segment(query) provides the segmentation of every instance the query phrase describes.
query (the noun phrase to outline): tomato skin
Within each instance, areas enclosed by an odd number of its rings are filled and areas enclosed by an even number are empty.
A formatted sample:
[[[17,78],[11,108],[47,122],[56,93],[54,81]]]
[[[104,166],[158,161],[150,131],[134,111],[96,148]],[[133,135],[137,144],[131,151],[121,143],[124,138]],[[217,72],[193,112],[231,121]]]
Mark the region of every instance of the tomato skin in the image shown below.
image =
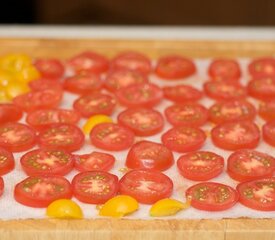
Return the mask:
[[[88,172],[83,172],[78,174],[74,177],[72,181],[73,193],[76,198],[80,201],[85,203],[96,204],[103,204],[108,200],[116,195],[118,191],[118,176],[102,171],[90,171]],[[93,185],[95,185],[97,189],[93,189]],[[94,191],[101,191],[102,192],[96,192]]]
[[[4,175],[8,173],[14,169],[15,163],[14,158],[12,153],[8,151],[3,148],[0,148],[0,176]]]
[[[70,183],[67,179],[59,176],[49,176],[51,177],[43,176],[32,176],[25,179],[17,184],[14,189],[14,196],[15,200],[19,203],[30,207],[39,208],[44,208],[48,206],[52,202],[58,199],[71,199],[72,195],[72,191]],[[48,195],[46,196],[44,195],[50,192],[50,196]]]
[[[275,146],[275,120],[265,123],[262,129],[262,132],[264,141],[268,143],[269,145],[274,146]]]
[[[57,59],[36,59],[34,63],[35,66],[38,70],[43,78],[45,78],[53,80],[62,78],[65,72],[65,68],[61,61]]]
[[[248,69],[249,73],[254,77],[275,77],[275,59],[270,57],[264,57],[266,58],[261,58],[255,59],[249,64]]]
[[[1,105],[0,103],[0,124],[6,123],[9,122],[15,122],[21,119],[23,115],[23,113],[21,109],[15,105],[14,104],[6,103],[7,104],[2,103]]]
[[[242,182],[247,181],[254,180],[259,178],[272,177],[273,173],[275,170],[275,158],[267,154],[260,152],[252,150],[240,150],[235,152],[230,155],[227,161],[227,171],[229,176],[235,180]],[[250,165],[251,169],[247,169]]]
[[[141,141],[139,142],[134,144],[129,151],[127,155],[126,161],[126,165],[128,168],[135,169],[150,169],[154,170],[163,171],[168,169],[174,164],[174,160],[173,153],[167,148],[162,144],[157,143],[148,141]]]
[[[179,171],[181,175],[188,179],[195,181],[206,181],[216,177],[222,173],[224,166],[224,159],[223,157],[212,152],[200,151],[196,152],[194,152],[188,153],[180,157],[177,161],[177,166]],[[198,165],[196,165],[196,162],[198,162]]]
[[[221,211],[226,210],[234,206],[237,202],[239,198],[239,195],[236,190],[229,186],[223,184],[212,182],[203,182],[192,186],[186,190],[186,197],[191,199],[191,206],[197,209],[207,211]]]
[[[249,82],[247,87],[248,93],[252,97],[260,100],[269,101],[272,99],[275,99],[275,77],[264,77],[260,78],[257,78],[253,79]]]
[[[38,91],[50,89],[56,89],[58,91],[62,91],[63,89],[63,87],[61,83],[59,82],[46,79],[37,79],[39,80],[32,81],[28,83],[29,86],[32,91]]]
[[[161,199],[170,197],[173,191],[173,182],[169,177],[162,173],[154,170],[140,169],[135,169],[137,170],[132,170],[128,172],[120,179],[119,184],[119,190],[121,194],[129,195],[134,198],[139,202],[145,204],[152,204],[156,202]],[[149,189],[148,184],[151,185]],[[146,183],[143,182],[148,182]]]
[[[4,182],[2,177],[0,177],[0,197],[1,197],[4,191]]]
[[[156,75],[160,77],[161,78],[169,80],[176,80],[189,77],[189,76],[193,75],[196,71],[196,67],[194,63],[189,59],[178,55],[171,55],[169,56],[165,56],[159,59],[155,70]]]
[[[136,107],[138,108],[131,108],[126,110],[122,112],[118,115],[118,123],[122,125],[123,126],[128,128],[134,132],[136,136],[149,136],[154,135],[158,133],[163,129],[164,125],[164,119],[160,112],[147,108],[140,108]]]
[[[275,120],[275,98],[274,100],[270,100],[265,102],[260,103],[259,110],[258,108],[258,113],[260,116],[262,118],[267,121]]]
[[[249,208],[261,211],[275,211],[275,177],[269,177],[271,178],[266,178],[240,183],[236,188],[240,195],[239,202],[245,206]],[[265,190],[262,195],[261,196],[261,191],[262,191]]]

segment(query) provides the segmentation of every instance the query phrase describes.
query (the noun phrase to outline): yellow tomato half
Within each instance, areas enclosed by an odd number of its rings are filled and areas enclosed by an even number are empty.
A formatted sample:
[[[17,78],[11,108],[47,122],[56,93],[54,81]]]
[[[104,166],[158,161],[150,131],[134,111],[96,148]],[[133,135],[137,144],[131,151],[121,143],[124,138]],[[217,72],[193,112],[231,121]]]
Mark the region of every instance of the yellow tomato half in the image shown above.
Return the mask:
[[[85,134],[89,134],[90,132],[97,124],[104,123],[112,122],[112,120],[109,116],[100,114],[99,115],[95,115],[89,118],[85,124],[84,123],[83,130]]]
[[[40,74],[38,70],[33,66],[29,66],[22,69],[22,70],[16,73],[16,79],[17,77],[18,81],[25,82],[30,82],[30,81],[38,79],[40,76]]]
[[[9,54],[0,58],[0,67],[1,69],[9,71],[14,72],[20,71],[26,67],[30,66],[32,63],[32,61],[30,57],[24,54]]]
[[[16,82],[12,82],[10,83],[5,87],[5,91],[7,96],[9,99],[13,99],[15,97],[25,93],[29,92],[30,89],[29,88],[27,84],[25,83]]]

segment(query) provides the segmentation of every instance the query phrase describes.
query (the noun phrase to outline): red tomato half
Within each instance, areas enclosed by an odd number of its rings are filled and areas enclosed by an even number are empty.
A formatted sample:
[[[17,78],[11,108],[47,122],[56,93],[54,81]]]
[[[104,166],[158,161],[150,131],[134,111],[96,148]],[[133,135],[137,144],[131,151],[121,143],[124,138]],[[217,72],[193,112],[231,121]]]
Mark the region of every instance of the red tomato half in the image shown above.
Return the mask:
[[[211,132],[211,135],[213,143],[218,147],[228,150],[235,150],[249,148],[254,148],[258,145],[260,137],[260,133],[259,129],[255,123],[248,121],[235,121],[233,122],[229,122],[221,124],[213,128]]]
[[[232,207],[237,203],[239,196],[235,189],[229,186],[223,184],[211,182],[202,182],[204,183],[199,183],[187,189],[186,193],[186,197],[191,199],[191,205],[195,208],[200,210],[211,211],[221,211],[226,210]]]
[[[121,89],[116,92],[116,95],[118,100],[121,104],[131,108],[132,107],[152,107],[158,104],[162,99],[163,95],[162,91],[157,85],[148,83],[146,84],[136,84],[121,88]]]
[[[156,202],[161,199],[170,197],[173,191],[173,183],[171,179],[167,176],[160,172],[151,170],[141,169],[139,170],[133,170],[125,174],[120,180],[120,193],[125,194],[131,196],[141,203],[148,204],[152,204]]]
[[[267,154],[260,152],[252,150],[239,150],[230,155],[227,162],[227,171],[230,177],[235,180],[243,182],[265,177],[272,177],[273,173],[275,170],[275,158]]]
[[[118,177],[114,175],[107,172],[101,171],[92,171],[88,172],[83,172],[78,174],[73,178],[72,182],[73,192],[75,197],[80,201],[85,203],[96,204],[103,204],[108,200],[116,195],[118,191]]]
[[[208,110],[203,106],[199,104],[195,103],[184,103],[186,104],[181,104],[173,105],[165,109],[165,115],[169,123],[173,125],[174,126],[183,126],[198,127],[203,125],[207,122],[208,116]]]
[[[65,68],[61,61],[57,59],[36,59],[34,63],[35,66],[38,70],[43,78],[52,79],[58,79],[62,78],[65,72]]]
[[[174,55],[170,56],[166,56],[159,59],[156,67],[155,72],[160,78],[167,79],[175,80],[179,79],[186,78],[192,75],[196,72],[196,67],[194,63],[189,59],[180,56]]]
[[[54,175],[65,175],[69,173],[73,169],[74,165],[74,160],[73,156],[69,153],[63,150],[47,150],[37,149],[29,152],[23,155],[20,160],[21,165],[26,174],[30,176],[37,175],[51,176]]]
[[[4,191],[4,182],[1,176],[0,179],[0,198],[3,193]]]
[[[148,141],[140,141],[132,146],[128,153],[126,161],[126,165],[128,168],[137,169],[143,168],[156,170],[163,171],[169,168],[173,165],[174,161],[173,153],[167,148],[162,144],[157,143]]]
[[[275,99],[273,100],[269,100],[265,102],[263,102],[260,104],[258,112],[261,117],[265,120],[268,121],[275,120]]]
[[[264,125],[262,129],[263,133],[263,139],[269,144],[273,146],[275,146],[275,121],[272,121],[268,122]]]
[[[71,124],[54,124],[40,132],[38,140],[38,142],[41,148],[50,150],[61,149],[65,150],[70,152],[75,151],[80,149],[84,143],[85,136],[84,135],[80,129],[76,126]]]
[[[53,81],[45,79],[40,79],[33,81],[29,82],[29,87],[30,87],[32,91],[38,91],[51,89],[55,89],[59,91],[62,91],[63,88],[61,83],[56,81]]]
[[[111,96],[106,94],[98,93],[93,93],[95,94],[86,95],[81,97],[76,100],[73,104],[74,109],[82,115],[82,117],[88,118],[94,115],[101,114],[107,115],[111,115],[113,112],[116,105],[116,100]]]
[[[88,51],[90,52],[86,52],[80,53],[81,54],[75,56],[68,61],[68,65],[76,71],[76,72],[87,71],[98,74],[102,73],[107,71],[109,67],[109,60],[103,56],[94,52]]]
[[[175,127],[167,131],[167,132],[163,134],[161,139],[162,139],[163,144],[171,150],[173,151],[180,152],[187,152],[194,151],[200,149],[203,145],[206,139],[206,137],[205,133],[201,129],[192,127],[184,127],[180,126],[182,127]]]
[[[25,151],[33,147],[36,143],[36,134],[33,129],[32,129],[28,126],[24,124],[18,123],[14,123],[8,122],[10,123],[2,124],[0,127],[0,147],[2,147],[9,151],[14,152],[20,152]]]
[[[250,103],[244,100],[234,100],[230,101],[225,101],[216,103],[210,107],[209,112],[209,120],[217,124],[218,124],[231,121],[240,120],[240,121],[245,120],[252,120],[255,118],[256,114],[256,110],[254,106]]]
[[[239,202],[249,208],[261,211],[275,211],[275,177],[270,177],[272,178],[267,178],[255,180],[248,182],[241,183],[237,186],[237,190],[239,193],[240,197]]]
[[[118,123],[130,129],[138,136],[150,136],[159,133],[163,128],[164,124],[164,120],[160,112],[151,109],[145,108],[133,108],[125,110],[118,115]]]
[[[181,175],[188,179],[195,181],[206,181],[218,176],[222,173],[224,166],[224,159],[223,157],[212,152],[200,151],[196,152],[194,152],[188,153],[180,157],[177,162],[178,169]]]
[[[126,128],[118,124],[110,123],[102,123],[95,126],[90,133],[90,139],[92,144],[97,147],[105,150],[114,151],[121,151],[129,148],[134,142],[134,136],[133,132]]]
[[[12,153],[2,148],[0,148],[0,176],[4,175],[8,173],[14,169],[15,163],[14,158]]]
[[[14,193],[14,197],[16,201],[24,205],[36,208],[45,208],[52,202],[59,199],[69,199],[72,197],[72,193],[71,186],[68,180],[62,177],[56,176],[47,177],[45,176],[31,176],[22,181],[15,186]]]
[[[249,73],[254,77],[264,77],[275,76],[275,59],[266,57],[267,58],[261,58],[253,60],[249,65],[248,68]]]
[[[10,103],[5,104],[4,103],[0,104],[0,124],[6,123],[9,122],[15,122],[21,119],[23,114],[23,113],[20,108],[13,104],[8,104]]]
[[[275,77],[271,78],[272,77],[266,77],[262,78],[254,79],[249,82],[247,87],[249,95],[255,98],[262,100],[270,101],[271,99],[275,99]]]

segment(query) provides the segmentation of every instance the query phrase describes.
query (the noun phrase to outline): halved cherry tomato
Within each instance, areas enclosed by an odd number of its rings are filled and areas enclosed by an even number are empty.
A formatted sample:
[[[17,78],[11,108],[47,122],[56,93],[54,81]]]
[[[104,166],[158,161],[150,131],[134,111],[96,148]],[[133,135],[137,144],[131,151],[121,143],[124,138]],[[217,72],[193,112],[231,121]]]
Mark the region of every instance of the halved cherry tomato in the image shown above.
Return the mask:
[[[62,91],[63,87],[61,83],[57,81],[53,81],[46,79],[37,79],[39,80],[32,81],[28,83],[29,86],[32,91],[38,91],[50,89],[55,89],[59,91]]]
[[[256,110],[254,106],[250,103],[244,100],[234,100],[230,101],[224,101],[216,103],[210,107],[209,112],[209,120],[217,124],[225,122],[233,121],[238,120],[252,120],[255,118],[256,114]]]
[[[23,113],[20,108],[13,104],[8,104],[10,103],[4,104],[0,104],[0,124],[6,123],[9,122],[15,122],[21,119],[23,115]]]
[[[73,156],[69,153],[63,150],[49,150],[37,149],[29,152],[23,155],[20,160],[21,165],[26,174],[30,176],[35,175],[44,175],[48,176],[57,175],[65,175],[69,173],[73,169],[74,165],[74,160]]]
[[[110,72],[107,76],[105,80],[104,84],[107,90],[114,92],[119,89],[123,87],[126,87],[133,84],[146,83],[148,82],[148,78],[143,74],[137,71],[125,69],[121,69],[119,70],[115,70]]]
[[[75,56],[68,61],[68,65],[73,68],[76,72],[87,71],[98,74],[102,73],[107,71],[109,67],[109,60],[102,55],[99,54],[94,52],[88,51],[79,54]]]
[[[85,203],[98,204],[103,204],[108,200],[116,195],[118,191],[118,177],[114,175],[107,172],[101,171],[92,171],[88,172],[83,172],[78,174],[73,178],[72,182],[73,192],[75,197],[80,201]]]
[[[7,99],[11,100],[12,99],[23,94],[27,94],[30,90],[27,84],[28,83],[23,83],[16,81],[12,82],[10,82],[5,88],[4,90],[6,95]]]
[[[0,179],[0,198],[3,193],[4,191],[4,182],[1,176]]]
[[[138,136],[150,136],[159,133],[163,128],[164,124],[164,120],[160,112],[147,108],[132,108],[126,110],[122,112],[118,115],[118,123],[130,129]]]
[[[127,173],[121,178],[119,183],[120,185],[120,193],[123,194],[128,195],[136,199],[138,202],[146,204],[152,204],[156,202],[161,199],[165,198],[170,197],[173,191],[173,182],[169,177],[162,173],[157,171],[144,169],[138,170],[133,170]]]
[[[126,128],[118,124],[112,123],[102,123],[95,126],[90,133],[90,139],[92,144],[97,147],[105,150],[114,151],[119,151],[127,149],[134,143],[134,136],[133,132]]]
[[[8,173],[14,169],[15,163],[14,158],[12,153],[2,148],[0,148],[0,176],[4,175]]]
[[[22,54],[9,54],[2,56],[0,59],[0,68],[11,72],[18,72],[31,65],[32,61],[30,57],[28,55]]]
[[[186,190],[186,197],[191,199],[191,206],[197,209],[208,211],[221,211],[226,210],[234,206],[237,202],[239,197],[237,191],[231,187],[223,184],[211,182],[202,182],[204,183],[199,183],[191,187]]]
[[[178,103],[191,102],[197,101],[202,98],[203,94],[202,92],[192,86],[180,84],[182,85],[170,86],[164,87],[163,90],[164,97],[167,98],[167,99]]]
[[[80,116],[77,112],[73,110],[61,109],[44,109],[42,110],[38,110],[28,113],[26,120],[27,123],[31,126],[38,130],[42,130],[48,127],[53,124],[57,123],[76,124],[80,120]]]
[[[211,134],[212,140],[215,145],[223,149],[230,150],[235,150],[249,148],[254,148],[258,145],[260,137],[260,133],[259,129],[255,123],[248,121],[232,121],[234,122],[229,122],[223,123],[217,126],[212,129]]]
[[[152,71],[152,67],[150,59],[146,56],[140,53],[132,51],[127,51],[129,52],[125,52],[118,55],[113,59],[111,63],[111,67],[116,70],[117,69],[121,69],[134,70],[142,73],[147,75],[148,74]]]
[[[65,72],[65,68],[63,64],[62,64],[60,60],[52,58],[53,59],[36,59],[34,63],[35,66],[38,70],[43,78],[52,79],[58,79],[62,78]]]
[[[241,85],[241,84],[233,82],[215,81],[209,81],[211,82],[207,82],[203,85],[205,93],[209,97],[218,100],[229,100],[245,98],[247,94],[246,89],[246,88]]]
[[[162,99],[163,95],[162,91],[157,85],[148,83],[144,83],[146,84],[136,84],[121,88],[116,93],[117,98],[120,103],[128,107],[152,107],[158,104]]]
[[[249,64],[248,69],[249,73],[254,77],[267,77],[271,76],[274,77],[275,75],[275,59],[270,57],[271,58],[268,57],[264,58],[255,59]]]
[[[180,157],[177,162],[178,169],[181,175],[188,179],[196,181],[206,181],[218,176],[222,173],[224,166],[224,159],[223,157],[212,152],[204,151],[197,151],[199,152],[194,152],[188,153]]]
[[[70,124],[54,124],[40,132],[38,139],[38,142],[41,148],[45,149],[49,149],[53,150],[58,149],[63,149],[70,152],[75,151],[81,148],[84,143],[84,139],[85,137],[81,130],[77,126]]]
[[[192,127],[185,127],[181,126],[179,127],[175,127],[169,130],[163,134],[161,138],[164,145],[170,149],[170,150],[178,152],[188,152],[197,150],[202,147],[206,139],[206,134],[201,129]]]
[[[203,106],[197,103],[186,103],[184,104],[178,104],[170,106],[169,107],[165,109],[165,115],[169,123],[173,125],[174,126],[185,126],[198,127],[203,125],[207,122],[208,116],[208,110]]]
[[[258,112],[261,117],[265,120],[268,121],[275,120],[275,99],[273,100],[269,100],[265,102],[260,103],[259,109]]]
[[[114,156],[110,154],[99,152],[94,151],[88,154],[76,155],[75,156],[75,168],[79,171],[81,172],[98,170],[101,171],[108,171],[114,166],[115,160]]]
[[[14,152],[20,152],[25,151],[33,147],[36,143],[36,135],[35,131],[28,126],[24,124],[20,123],[15,123],[9,122],[0,126],[0,147],[2,147],[9,151]]]
[[[24,205],[36,208],[44,208],[48,206],[52,202],[58,199],[69,199],[72,197],[72,193],[71,186],[68,180],[62,177],[58,176],[53,176],[49,177],[43,176],[32,176],[25,179],[16,185],[14,191],[14,197],[16,201]]]
[[[240,150],[231,154],[228,159],[227,164],[227,171],[229,176],[235,180],[243,182],[265,177],[272,177],[273,173],[275,170],[275,158],[267,154],[260,152],[252,150]]]
[[[265,100],[268,101],[272,99],[275,99],[275,77],[271,78],[272,77],[262,77],[264,78],[259,78],[251,80],[248,84],[247,88],[248,90],[248,94],[253,97],[261,100]]]
[[[47,89],[45,90],[38,91],[34,92],[31,92],[18,96],[13,99],[13,103],[19,107],[24,111],[28,112],[40,109],[44,109],[53,108],[57,107],[60,103],[62,99],[62,92],[58,90],[54,89]]]
[[[98,91],[101,89],[103,83],[102,82],[99,75],[87,72],[86,72],[73,76],[69,77],[64,80],[64,85],[63,83],[64,89],[65,89],[70,92],[77,94],[89,94],[93,92]]]
[[[170,56],[166,56],[159,59],[156,67],[155,72],[160,78],[167,79],[175,80],[179,79],[186,78],[192,75],[196,72],[196,67],[194,63],[189,59],[181,56],[176,55],[172,55]]]
[[[262,129],[263,133],[263,138],[265,141],[266,142],[272,146],[275,146],[275,122],[274,120],[269,122],[268,122],[264,125]]]
[[[157,143],[149,141],[140,141],[132,146],[128,153],[126,160],[126,165],[128,168],[137,169],[143,168],[156,170],[163,171],[169,168],[173,165],[174,161],[173,153],[166,147],[162,144]]]
[[[116,105],[116,100],[111,96],[106,94],[98,93],[92,93],[94,94],[84,95],[74,101],[73,105],[74,109],[79,112],[82,116],[83,117],[88,118],[94,115],[101,114],[107,115],[111,115],[113,112]]]
[[[239,193],[240,197],[239,202],[249,208],[261,211],[275,211],[275,177],[270,177],[272,178],[265,178],[251,181],[247,182],[241,183],[237,186],[237,190]]]

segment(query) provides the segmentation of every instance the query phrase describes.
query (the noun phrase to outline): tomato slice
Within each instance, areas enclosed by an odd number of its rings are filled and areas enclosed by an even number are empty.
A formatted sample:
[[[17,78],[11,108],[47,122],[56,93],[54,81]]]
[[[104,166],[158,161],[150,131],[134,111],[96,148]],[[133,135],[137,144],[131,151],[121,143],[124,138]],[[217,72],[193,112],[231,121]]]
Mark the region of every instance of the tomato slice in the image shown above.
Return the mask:
[[[116,92],[116,95],[118,100],[121,104],[126,106],[129,107],[152,107],[158,104],[162,99],[163,95],[162,91],[158,86],[154,84],[147,83],[145,84],[136,84],[121,88],[121,89]]]
[[[183,104],[179,104],[173,105],[165,109],[165,115],[169,123],[173,125],[174,126],[183,126],[198,127],[203,125],[207,122],[208,118],[208,110],[203,106],[197,103],[187,103]]]
[[[231,154],[228,159],[227,164],[227,171],[230,177],[235,180],[243,182],[265,177],[272,177],[273,173],[275,170],[275,158],[267,154],[260,152],[252,150],[240,150]]]
[[[13,104],[8,104],[10,103],[4,104],[0,104],[0,124],[6,123],[9,122],[15,122],[21,119],[23,115],[23,113],[20,108]]]
[[[35,66],[38,70],[43,78],[52,79],[58,79],[62,78],[65,72],[65,68],[63,64],[62,64],[60,60],[51,58],[53,59],[36,59],[34,63]]]
[[[79,54],[75,56],[68,61],[68,65],[72,68],[77,72],[86,71],[98,74],[102,73],[107,71],[109,67],[109,60],[102,55],[99,54],[94,52],[88,51]]]
[[[120,193],[123,194],[128,195],[134,198],[139,202],[145,204],[152,204],[156,202],[161,199],[170,197],[173,191],[173,182],[169,177],[162,173],[157,171],[144,169],[137,170],[133,170],[127,173],[121,178],[119,183],[120,187]]]
[[[25,151],[33,147],[36,143],[36,135],[35,131],[28,126],[24,124],[19,123],[15,123],[9,122],[10,123],[2,124],[0,127],[0,147],[2,147],[9,151],[14,152],[20,152]]]
[[[249,73],[254,77],[268,77],[270,76],[275,77],[275,59],[273,58],[265,57],[267,58],[261,58],[253,60],[249,65],[248,68]]]
[[[263,133],[263,137],[264,141],[271,145],[271,146],[275,146],[275,121],[271,121],[269,122],[268,122],[264,125],[262,129]]]
[[[118,124],[112,123],[102,123],[95,126],[90,133],[90,139],[92,144],[97,147],[105,150],[114,151],[119,151],[127,149],[134,143],[134,136],[133,132],[126,128]]]
[[[101,171],[108,171],[114,166],[115,160],[114,156],[110,154],[94,151],[88,154],[79,155],[75,155],[75,168],[79,171],[81,172],[98,170]]]
[[[21,204],[31,207],[38,208],[44,208],[48,206],[52,202],[58,199],[70,199],[72,196],[72,192],[70,182],[66,179],[62,177],[56,176],[46,177],[48,176],[32,176],[25,179],[16,185],[14,191],[14,196],[15,200]]]
[[[275,211],[275,177],[270,177],[272,178],[265,178],[251,181],[247,182],[241,183],[237,186],[237,190],[239,193],[240,197],[239,202],[249,208],[261,211]]]
[[[43,110],[38,110],[28,113],[26,120],[27,123],[31,126],[38,130],[42,130],[50,126],[50,125],[58,123],[75,124],[80,120],[80,116],[77,112],[73,110],[61,109],[45,109]]]
[[[57,107],[60,103],[62,99],[62,92],[58,90],[54,89],[47,89],[39,91],[31,92],[24,94],[18,96],[13,99],[14,104],[21,108],[24,111],[28,112],[40,109],[46,109],[53,108]]]
[[[193,127],[185,127],[181,126],[179,127],[175,127],[169,130],[163,134],[161,138],[164,145],[170,149],[170,150],[178,152],[187,152],[194,151],[200,149],[203,145],[206,139],[206,134],[201,129]]]
[[[209,120],[217,124],[219,124],[225,122],[233,121],[238,120],[242,121],[243,120],[254,120],[254,119],[256,115],[256,110],[254,106],[250,103],[244,100],[234,100],[230,101],[224,101],[216,103],[210,107],[209,112]]]
[[[84,143],[85,136],[84,135],[80,129],[76,126],[71,124],[54,124],[49,127],[41,131],[39,135],[38,142],[41,148],[50,150],[61,149],[65,150],[70,152],[75,151],[80,149]]]
[[[63,150],[49,150],[37,149],[29,152],[23,155],[20,160],[21,165],[26,174],[30,176],[37,175],[51,176],[54,175],[65,175],[69,173],[73,169],[74,165],[74,160],[73,156],[69,153]]]
[[[92,171],[88,172],[83,172],[78,174],[73,178],[72,182],[73,192],[75,197],[80,201],[85,203],[96,204],[103,204],[108,200],[116,195],[118,191],[118,177],[114,175],[107,172],[101,171]]]
[[[229,122],[223,123],[213,128],[211,132],[211,135],[213,143],[218,147],[228,150],[235,150],[249,148],[254,148],[258,145],[260,137],[260,133],[259,129],[255,123],[248,121],[232,121],[234,122]]]
[[[32,81],[28,83],[29,86],[32,91],[38,91],[52,89],[56,89],[58,91],[62,91],[63,89],[62,85],[61,83],[57,81],[53,81],[46,79],[37,79],[39,80]]]
[[[142,73],[146,75],[150,73],[152,71],[152,67],[151,62],[149,58],[143,54],[137,52],[131,51],[127,51],[129,52],[125,52],[118,55],[112,60],[111,65],[112,69],[121,69],[134,70]]]
[[[246,90],[245,86],[244,88],[241,84],[235,82],[215,81],[209,81],[211,82],[206,82],[203,87],[205,92],[207,96],[214,99],[223,101],[224,100],[231,100],[236,99],[245,98],[247,94]]]
[[[237,202],[239,197],[237,191],[231,187],[223,184],[212,182],[202,182],[204,183],[199,183],[191,187],[186,190],[186,197],[191,199],[191,205],[195,208],[200,210],[211,211],[221,211],[226,210],[234,206]]]
[[[92,92],[99,91],[101,88],[103,83],[102,82],[99,75],[87,72],[83,72],[79,74],[74,76],[68,77],[64,80],[64,85],[63,83],[64,89],[65,89],[70,92],[77,94],[89,94]]]
[[[0,176],[4,175],[8,173],[14,169],[15,163],[14,158],[12,153],[2,148],[0,148]]]
[[[265,120],[268,121],[275,120],[275,98],[274,100],[270,100],[265,102],[260,103],[259,109],[258,112],[261,117]]]
[[[181,175],[188,179],[195,181],[206,181],[218,176],[222,173],[224,166],[224,159],[223,157],[212,152],[206,151],[197,151],[199,152],[194,152],[188,153],[180,157],[177,162],[177,166],[179,171]]]
[[[1,176],[0,179],[0,197],[1,197],[4,191],[4,182]]]
[[[129,151],[126,160],[126,165],[128,168],[137,169],[143,168],[157,170],[162,171],[166,170],[171,167],[174,163],[174,159],[173,154],[169,149],[162,144],[157,143],[149,141],[141,141],[139,142],[134,144]]]
[[[85,95],[75,100],[73,104],[74,109],[81,114],[82,117],[88,118],[94,115],[101,114],[107,115],[111,115],[113,112],[115,108],[116,104],[116,100],[111,96],[106,94],[99,93],[95,93],[93,94]]]
[[[160,112],[151,109],[145,108],[133,108],[125,110],[118,115],[118,123],[128,128],[134,132],[137,136],[149,136],[154,135],[160,132],[163,128],[164,124],[164,120]]]
[[[191,86],[185,85],[181,84],[183,85],[170,86],[164,87],[163,90],[164,97],[167,98],[167,99],[177,103],[192,102],[197,101],[202,98],[203,94],[202,92],[195,88]]]
[[[125,69],[121,69],[119,70],[115,70],[110,72],[107,76],[105,80],[104,84],[107,90],[114,92],[121,88],[126,87],[133,84],[146,83],[148,82],[148,78],[143,74],[137,71]]]
[[[254,79],[249,82],[247,87],[249,95],[257,99],[264,100],[268,101],[272,99],[275,99],[275,77],[271,78],[272,77],[263,77],[265,78],[260,78]]]
[[[170,56],[166,56],[159,59],[155,70],[156,75],[160,77],[161,78],[169,80],[175,80],[179,79],[186,78],[192,75],[196,72],[196,67],[195,65],[190,59],[186,58],[176,55],[172,55]]]

